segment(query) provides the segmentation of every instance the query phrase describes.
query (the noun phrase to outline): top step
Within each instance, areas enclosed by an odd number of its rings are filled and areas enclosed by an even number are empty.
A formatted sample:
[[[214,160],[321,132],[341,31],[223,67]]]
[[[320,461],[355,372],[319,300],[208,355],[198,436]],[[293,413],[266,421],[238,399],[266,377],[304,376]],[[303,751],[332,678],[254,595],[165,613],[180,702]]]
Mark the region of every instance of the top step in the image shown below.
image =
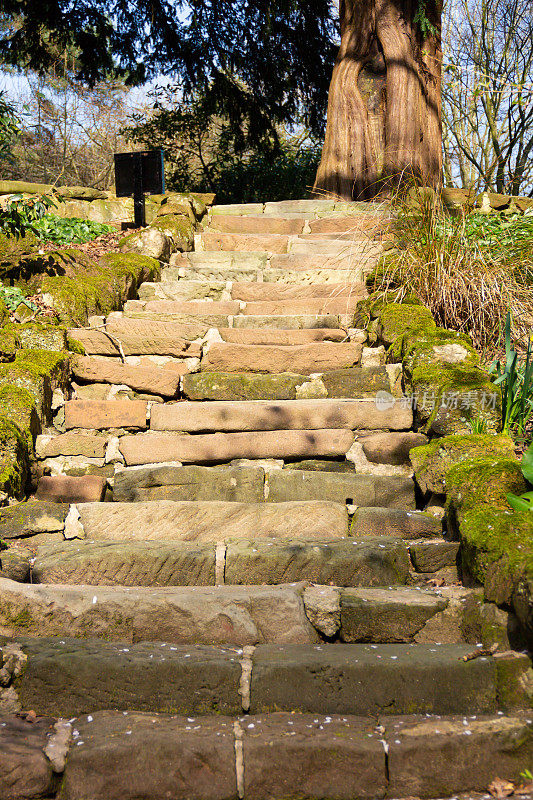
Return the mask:
[[[283,217],[271,215],[227,215],[211,216],[205,229],[227,233],[249,233],[293,235],[307,233],[322,234],[341,233],[357,233],[363,231],[373,236],[380,234],[386,229],[388,218],[371,215],[325,217],[318,219],[302,217]]]
[[[258,215],[262,214],[273,216],[318,218],[322,216],[343,215],[341,216],[372,214],[380,215],[389,211],[389,207],[383,204],[364,202],[346,202],[333,199],[312,199],[308,200],[293,200],[276,202],[216,205],[210,209],[210,216],[227,215]]]

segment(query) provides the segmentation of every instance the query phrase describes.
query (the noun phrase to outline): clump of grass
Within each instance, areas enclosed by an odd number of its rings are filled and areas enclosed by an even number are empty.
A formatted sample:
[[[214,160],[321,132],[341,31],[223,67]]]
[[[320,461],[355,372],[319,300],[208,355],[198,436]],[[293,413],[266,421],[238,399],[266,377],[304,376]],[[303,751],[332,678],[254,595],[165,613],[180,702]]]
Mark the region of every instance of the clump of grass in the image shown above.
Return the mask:
[[[487,216],[467,210],[451,215],[437,199],[421,195],[418,202],[412,203],[413,191],[409,198],[396,198],[394,204],[397,216],[395,225],[396,247],[387,253],[373,279],[373,290],[396,290],[399,299],[413,291],[432,312],[439,326],[469,333],[477,350],[493,354],[498,346],[502,321],[510,310],[514,321],[515,339],[525,338],[533,323],[533,217],[495,214]]]

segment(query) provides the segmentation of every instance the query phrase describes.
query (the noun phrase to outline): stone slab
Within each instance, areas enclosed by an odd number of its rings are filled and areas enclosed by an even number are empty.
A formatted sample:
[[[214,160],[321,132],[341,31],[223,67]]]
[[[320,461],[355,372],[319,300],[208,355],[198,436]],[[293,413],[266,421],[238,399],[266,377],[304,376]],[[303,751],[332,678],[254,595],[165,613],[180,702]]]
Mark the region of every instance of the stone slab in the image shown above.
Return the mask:
[[[192,718],[131,712],[126,715],[113,711],[103,711],[77,719],[75,723],[78,734],[69,753],[68,764],[58,800],[137,800],[141,798],[171,798],[181,800],[195,797],[204,800],[236,800],[236,786],[233,720],[227,717]]]
[[[358,297],[363,296],[367,293],[363,284],[340,283],[334,284],[316,284],[298,285],[282,283],[260,282],[234,282],[231,288],[232,299],[248,302],[267,301],[274,302],[295,300],[322,299],[332,299]]]
[[[98,401],[71,400],[65,403],[65,425],[66,429],[78,428],[89,429],[136,428],[143,429],[147,427],[146,417],[147,413],[147,405],[146,401],[124,400]]]
[[[342,342],[347,338],[345,330],[327,329],[287,330],[251,329],[243,329],[227,328],[218,330],[223,341],[236,344],[259,345],[293,346],[327,341]]]
[[[199,323],[181,324],[169,321],[163,322],[148,320],[139,320],[123,317],[108,319],[105,329],[110,336],[106,335],[103,330],[92,328],[78,328],[69,330],[69,336],[83,344],[87,354],[96,354],[120,356],[117,340],[121,343],[125,355],[136,355],[151,354],[183,357],[190,356],[198,356],[198,346],[191,345],[192,341],[202,336],[207,332],[208,326]]]
[[[431,538],[442,534],[442,522],[431,515],[411,510],[373,507],[361,507],[356,510],[351,522],[350,531],[354,537],[371,538],[378,536],[390,536],[405,539]]]
[[[211,281],[167,279],[164,269],[161,281],[156,283],[144,283],[139,287],[138,296],[141,301],[158,299],[178,301],[203,300],[221,300],[227,285],[226,281],[216,280]]]
[[[240,215],[228,214],[224,215],[220,214],[211,217],[209,223],[208,232],[216,231],[229,233],[276,234],[297,234],[303,231],[305,223],[305,219],[291,218],[278,218],[268,217],[264,215]]]
[[[281,234],[241,233],[227,233],[208,230],[195,236],[195,250],[200,251],[211,251],[215,250],[249,252],[262,251],[277,253],[287,253],[289,244],[289,236]]]
[[[0,539],[23,539],[37,535],[63,532],[65,520],[69,510],[68,504],[51,503],[51,502],[31,500],[0,509]]]
[[[69,432],[59,435],[50,436],[46,435],[41,435],[37,437],[35,447],[37,457],[41,459],[48,458],[53,458],[61,455],[68,456],[84,456],[90,458],[103,458],[105,454],[105,450],[108,437],[99,435],[94,435],[82,433]]]
[[[332,269],[350,271],[357,271],[356,260],[350,255],[334,256],[323,254],[317,252],[313,254],[277,254],[272,256],[269,260],[269,268],[279,270],[287,270],[304,271],[311,270]]]
[[[520,774],[533,760],[533,728],[526,715],[486,717],[467,717],[436,718],[381,718],[380,722],[385,729],[384,737],[388,744],[389,792],[391,797],[415,796],[420,797],[449,797],[462,792],[471,796],[471,792],[480,792],[485,796],[488,787],[496,777],[521,783]]]
[[[183,377],[182,386],[182,394],[190,400],[223,400],[227,401],[260,399],[271,400],[295,399],[297,388],[310,381],[308,376],[300,375],[288,372],[274,375],[255,373],[200,372],[187,375]]]
[[[216,315],[231,316],[240,313],[240,303],[237,301],[226,301],[200,300],[196,301],[168,300],[150,300],[142,304],[144,312],[152,312],[168,314],[179,314],[195,316],[201,316],[207,314]]]
[[[440,540],[421,542],[414,544],[410,547],[410,552],[414,567],[418,572],[429,573],[436,572],[444,567],[453,567],[457,565],[458,556],[460,548],[460,542],[451,542]]]
[[[267,716],[250,716],[242,721],[244,756],[244,792],[247,800],[271,800],[276,797],[294,800],[301,798],[330,798],[334,800],[373,800],[384,795],[387,787],[384,752],[381,737],[372,720],[353,717],[318,717],[314,715],[274,713]]]
[[[103,500],[106,488],[106,480],[103,476],[87,475],[77,477],[61,475],[44,476],[39,479],[35,496],[39,500],[61,503],[92,502]]]
[[[352,283],[359,286],[363,279],[362,270],[358,267],[352,270],[345,268],[332,268],[324,267],[294,269],[274,268],[267,268],[263,270],[260,279],[265,283],[271,283],[279,285],[295,285],[304,286],[322,284],[326,285],[337,284],[341,281],[347,284]],[[236,277],[235,281],[244,279]]]
[[[238,653],[235,649],[196,645],[172,645],[158,641],[129,644],[91,639],[53,638],[41,637],[32,639],[18,637],[29,660],[17,687],[22,707],[35,710],[40,713],[69,718],[111,708],[121,712],[140,711],[193,715],[200,714],[239,714],[242,708],[239,687],[241,672]]]
[[[247,301],[242,313],[246,315],[268,315],[309,314],[320,315],[335,314],[348,315],[354,313],[360,300],[366,295],[353,293],[348,295],[319,297],[278,299],[270,300]],[[277,284],[269,284],[274,286]]]
[[[274,584],[304,580],[323,585],[350,586],[376,586],[405,584],[409,577],[409,565],[407,551],[403,543],[396,540],[381,538],[369,543],[350,539],[335,541],[323,541],[305,542],[302,535],[298,540],[279,542],[267,542],[255,539],[251,532],[250,539],[227,545],[225,579],[228,584]]]
[[[359,644],[324,644],[320,646],[294,645],[260,645],[253,654],[250,713],[263,713],[273,711],[296,711],[313,713],[366,715],[423,713],[440,714],[468,714],[491,713],[497,709],[497,683],[495,659],[482,657],[465,662],[461,657],[471,651],[471,645],[436,645],[400,644],[375,645]]]
[[[145,392],[171,398],[177,395],[180,383],[180,373],[173,370],[156,367],[152,368],[141,366],[134,366],[116,361],[77,356],[71,359],[71,364],[74,377],[85,381],[128,386],[136,391]]]
[[[201,545],[181,542],[149,541],[116,542],[112,541],[84,541],[76,540],[39,547],[32,566],[32,581],[38,584],[76,584],[116,586],[211,586],[215,584],[215,545]]]
[[[196,324],[202,326],[203,330],[202,337],[211,328],[228,327],[231,323],[232,317],[224,314],[211,313],[209,309],[210,304],[206,303],[203,313],[189,313],[167,310],[146,310],[143,308],[132,307],[124,309],[124,313],[127,319],[139,321],[152,321],[164,324],[168,322],[186,326],[190,326]],[[189,346],[186,356],[198,356],[200,353],[200,344],[194,343]],[[159,303],[170,302],[172,301],[158,301]],[[132,303],[137,301],[128,301]]]
[[[390,392],[390,380],[385,367],[362,367],[348,369],[326,370],[321,377],[329,397],[352,398],[364,396],[370,396],[375,397],[379,391]]]
[[[0,577],[1,606],[0,611],[0,635],[11,637],[21,636],[100,637],[105,640],[132,643],[152,640],[155,630],[160,640],[176,644],[235,646],[254,645],[265,642],[298,643],[319,641],[317,635],[307,618],[301,593],[295,587],[283,586],[147,587],[23,584]]]
[[[384,214],[383,217],[373,215],[371,216],[350,216],[324,217],[314,220],[310,220],[309,225],[311,233],[326,233],[347,232],[366,231],[373,236],[383,231],[386,226],[387,219]]]
[[[239,502],[262,502],[264,498],[264,470],[260,468],[230,466],[216,467],[158,465],[146,467],[132,467],[116,472],[114,480],[113,499],[119,501],[157,500],[161,499],[194,501],[199,500],[221,500]]]
[[[349,368],[359,364],[363,345],[356,343],[343,343],[323,341],[314,343],[298,345],[288,347],[271,345],[260,346],[222,342],[213,344],[201,362],[201,370],[206,371],[235,372],[264,372],[277,373],[290,371],[307,374],[323,372],[332,368]]]
[[[367,428],[407,428],[412,420],[412,412],[399,403],[390,408],[382,410],[377,408],[374,402],[364,399],[319,399],[315,400],[283,400],[273,403],[264,400],[200,402],[182,402],[154,405],[151,410],[150,429],[158,431],[187,431],[191,432],[228,431],[301,430],[334,429],[356,430]]]
[[[120,450],[128,466],[171,461],[194,463],[226,462],[239,458],[257,459],[262,458],[302,458],[318,456],[333,457],[346,455],[353,440],[352,431],[337,429],[307,431],[297,430],[202,434],[190,435],[184,434],[151,432],[145,435],[125,436],[120,439]]]
[[[33,721],[27,720],[18,716],[0,713],[0,796],[5,800],[31,800],[46,797],[52,797],[55,793],[57,782],[53,772],[51,763],[44,753],[44,749],[53,730],[55,719],[49,718],[39,718]]]
[[[402,432],[398,433],[376,434],[365,438],[362,442],[362,448],[368,460],[376,463],[398,465],[409,463],[409,453],[412,448],[427,444],[428,439],[425,435],[414,432]]]
[[[276,329],[290,330],[301,329],[339,328],[343,327],[343,321],[339,315],[305,315],[292,314],[288,315],[240,315],[233,318],[233,327],[242,329],[245,328],[257,328],[266,327]]]
[[[205,502],[169,501],[163,500],[158,502],[116,503],[97,503],[81,504],[77,506],[86,538],[95,540],[122,541],[156,540],[194,542],[218,542],[253,538],[329,540],[339,539],[347,534],[347,515],[345,507],[339,504],[322,501],[294,502],[275,504],[231,503],[220,501]]]
[[[242,204],[217,204],[212,206],[209,211],[210,217],[221,215],[243,215],[247,214],[254,215],[262,214],[264,210],[264,203],[244,203]]]
[[[341,624],[340,637],[343,642],[363,642],[382,643],[411,642],[429,619],[446,608],[449,603],[446,599],[433,592],[403,588],[350,588],[341,590]]]
[[[276,503],[290,499],[299,500],[324,499],[346,504],[360,506],[366,505],[392,507],[415,507],[414,483],[410,478],[393,476],[379,476],[318,471],[292,470],[286,468],[268,474],[268,501]]]

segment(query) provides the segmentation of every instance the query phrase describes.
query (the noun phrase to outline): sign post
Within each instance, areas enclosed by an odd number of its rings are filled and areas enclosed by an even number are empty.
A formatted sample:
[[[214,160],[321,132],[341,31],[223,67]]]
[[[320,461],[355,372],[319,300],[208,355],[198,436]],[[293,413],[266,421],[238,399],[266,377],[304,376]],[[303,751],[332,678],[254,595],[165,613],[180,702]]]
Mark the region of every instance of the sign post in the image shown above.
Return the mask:
[[[153,150],[125,153],[118,153],[114,154],[116,197],[133,196],[134,200],[134,227],[142,227],[146,226],[145,213],[145,193],[160,194],[165,193],[164,168],[164,154],[162,148]]]

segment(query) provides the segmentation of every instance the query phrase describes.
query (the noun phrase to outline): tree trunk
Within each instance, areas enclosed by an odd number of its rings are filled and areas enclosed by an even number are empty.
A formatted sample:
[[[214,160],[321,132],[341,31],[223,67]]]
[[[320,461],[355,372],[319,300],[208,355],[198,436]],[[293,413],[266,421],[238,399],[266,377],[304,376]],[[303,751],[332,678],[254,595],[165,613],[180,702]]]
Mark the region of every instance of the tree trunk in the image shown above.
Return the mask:
[[[369,199],[388,194],[406,177],[434,187],[440,182],[442,165],[441,138],[441,93],[440,0],[427,0],[424,16],[431,26],[424,35],[415,17],[419,8],[424,6],[423,0],[340,0],[341,43],[330,86],[325,142],[314,188],[316,195],[331,194],[344,199]]]

